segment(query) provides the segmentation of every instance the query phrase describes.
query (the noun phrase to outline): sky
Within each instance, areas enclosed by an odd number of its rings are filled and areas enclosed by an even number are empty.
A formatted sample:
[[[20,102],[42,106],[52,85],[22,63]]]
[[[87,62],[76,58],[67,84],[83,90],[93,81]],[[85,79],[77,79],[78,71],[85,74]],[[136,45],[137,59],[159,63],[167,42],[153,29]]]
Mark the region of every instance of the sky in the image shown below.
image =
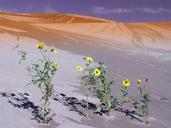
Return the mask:
[[[115,21],[128,22],[171,22],[171,0],[0,0],[0,11],[5,12],[3,11],[11,12],[32,13],[50,13],[54,12],[61,13],[67,13],[85,15],[99,17],[101,18],[110,19]]]

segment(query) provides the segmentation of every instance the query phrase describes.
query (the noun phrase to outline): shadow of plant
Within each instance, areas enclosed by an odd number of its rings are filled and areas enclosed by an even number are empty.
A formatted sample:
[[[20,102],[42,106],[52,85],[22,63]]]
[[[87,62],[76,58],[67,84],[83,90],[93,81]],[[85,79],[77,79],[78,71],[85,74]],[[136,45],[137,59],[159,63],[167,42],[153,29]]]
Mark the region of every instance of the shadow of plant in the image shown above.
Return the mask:
[[[64,94],[61,94],[59,95],[63,97],[58,99],[56,98],[53,99],[62,103],[66,106],[70,107],[70,111],[75,111],[80,114],[86,117],[86,114],[82,113],[87,109],[87,101],[85,100],[79,100],[78,98],[74,97],[69,97]],[[107,110],[103,109],[102,108],[100,112],[98,112],[96,111],[98,107],[97,106],[96,104],[89,102],[88,103],[88,107],[89,111],[94,113],[95,114],[102,116],[103,114],[107,114],[108,112]]]
[[[143,122],[139,117],[140,117],[142,116],[138,114],[134,111],[131,111],[127,109],[119,108],[115,108],[117,109],[113,109],[115,110],[125,114],[125,116],[131,117],[130,118],[138,121]]]
[[[29,94],[25,93],[10,93],[0,92],[0,96],[6,98],[8,98],[8,102],[15,107],[22,109],[26,109],[31,111],[33,117],[32,120],[36,120],[37,119],[39,106],[34,105],[34,103],[29,100]],[[87,107],[87,101],[83,100],[79,100],[79,99],[75,97],[71,97],[67,96],[66,95],[61,93],[61,94],[55,96],[53,99],[54,100],[61,103],[65,106],[68,106],[70,109],[70,111],[74,111],[83,116],[86,117],[86,114],[84,112]],[[135,111],[131,111],[127,109],[119,108],[113,109],[115,110],[125,114],[125,115],[131,117],[129,118],[137,120],[141,122],[142,122],[141,118],[138,118],[142,116],[140,115],[138,115]],[[89,102],[88,109],[93,113],[102,116],[104,114],[108,114],[108,111],[102,109],[100,112],[96,112],[97,108],[96,104]]]
[[[79,100],[78,98],[74,97],[69,97],[64,94],[58,94],[60,95],[56,95],[56,98],[55,96],[54,100],[64,104],[64,105],[69,107],[70,109],[70,111],[74,111],[85,117],[86,117],[86,113],[85,115],[84,110],[85,110],[87,106],[87,102],[84,100]],[[120,108],[115,108],[114,110],[125,114],[127,116],[134,120],[136,120],[140,122],[142,122],[141,117],[141,115],[140,115],[134,111],[129,111],[131,110]],[[105,110],[106,109],[103,109],[99,112],[95,111],[97,110],[97,105],[93,103],[89,102],[88,104],[89,108],[88,109],[95,114],[102,116],[104,114],[109,114],[109,111]]]
[[[84,100],[79,100],[78,98],[74,97],[69,97],[64,94],[60,93],[62,94],[56,95],[56,98],[55,96],[54,100],[59,102],[63,104],[64,106],[68,106],[70,109],[70,111],[74,111],[81,115],[86,117],[86,114],[84,114],[84,110],[85,110],[87,106],[87,102]],[[96,105],[92,103],[89,102],[88,104],[89,108],[87,109],[94,111],[97,109]]]
[[[0,96],[3,97],[8,98],[8,102],[15,107],[22,109],[26,109],[31,111],[33,116],[32,120],[33,119],[35,119],[35,115],[38,115],[38,110],[39,106],[35,106],[33,102],[30,101],[28,97],[30,95],[26,93],[10,93],[0,92]]]

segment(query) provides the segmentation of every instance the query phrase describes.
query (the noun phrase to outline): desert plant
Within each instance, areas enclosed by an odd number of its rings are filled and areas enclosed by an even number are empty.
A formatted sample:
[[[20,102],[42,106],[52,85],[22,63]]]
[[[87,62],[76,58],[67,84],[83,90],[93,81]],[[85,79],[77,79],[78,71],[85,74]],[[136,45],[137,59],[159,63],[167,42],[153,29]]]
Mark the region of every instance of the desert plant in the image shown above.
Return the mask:
[[[18,53],[19,54],[21,58],[19,59],[19,63],[20,65],[21,61],[25,61],[27,56],[27,52],[23,51],[24,50],[19,50]]]
[[[117,98],[116,101],[117,99],[117,106],[122,107],[123,105],[124,104],[129,102],[130,100],[130,98],[128,94],[128,89],[129,89],[131,85],[131,81],[128,79],[127,79],[123,81],[121,86],[120,87],[120,94]]]
[[[41,58],[36,61],[38,62],[34,63],[31,63],[28,67],[27,69],[31,78],[31,80],[30,84],[36,85],[36,86],[40,88],[42,94],[41,101],[42,103],[40,107],[39,108],[39,112],[34,115],[36,120],[40,123],[47,123],[51,120],[52,120],[55,115],[52,111],[50,107],[50,98],[52,94],[54,89],[53,80],[55,74],[59,66],[58,64],[51,60],[50,55],[50,53],[52,53],[56,52],[56,50],[53,46],[50,50],[43,48],[45,47],[45,43],[42,42],[37,45],[37,47],[39,50],[41,54]],[[26,60],[26,53],[28,52],[22,51],[18,51],[19,55],[21,55],[21,60],[20,58],[19,63],[23,60]]]
[[[149,107],[150,99],[150,94],[149,92],[145,90],[145,85],[143,88],[142,84],[142,80],[137,80],[138,87],[139,93],[140,94],[139,98],[138,98],[134,96],[131,97],[131,103],[132,105],[135,109],[138,114],[138,115],[143,117],[143,121],[146,123],[148,123],[149,109],[148,111]]]
[[[112,86],[114,82],[114,80],[110,80],[108,79],[106,66],[103,62],[99,62],[98,66],[95,68],[98,69],[101,71],[101,75],[99,75],[98,80],[98,84],[96,88],[96,96],[100,99],[101,105],[100,104],[101,109],[105,110],[109,112],[114,106],[115,108],[115,102],[114,98],[112,94]]]
[[[89,118],[88,116],[89,110],[89,97],[93,88],[92,89],[92,85],[95,85],[97,81],[96,80],[92,72],[93,70],[89,68],[88,68],[94,60],[92,57],[87,57],[83,59],[86,60],[86,64],[85,68],[81,66],[77,66],[76,69],[79,73],[80,71],[81,80],[82,78],[84,86],[86,93],[86,101],[85,99],[86,103],[86,117]]]
[[[77,71],[79,71],[83,82],[87,91],[87,112],[88,110],[88,99],[89,95],[91,95],[95,96],[100,99],[100,103],[101,103],[97,108],[95,112],[97,112],[99,113],[103,111],[109,113],[112,108],[119,109],[123,107],[125,105],[131,104],[131,105],[136,111],[136,115],[137,115],[144,118],[142,119],[146,122],[147,122],[148,114],[149,116],[148,108],[150,100],[150,96],[149,92],[145,91],[145,89],[146,88],[142,87],[142,81],[140,80],[137,81],[138,85],[138,90],[141,98],[139,99],[138,100],[138,96],[133,96],[128,93],[131,85],[131,81],[128,79],[124,80],[121,85],[120,88],[120,93],[118,96],[114,97],[112,94],[112,86],[114,82],[114,80],[109,80],[108,76],[107,75],[107,70],[106,66],[103,62],[99,62],[98,64],[91,63],[93,62],[93,58],[89,57],[87,57],[83,59],[87,61],[86,62],[85,67],[79,66],[76,67]],[[148,80],[149,79],[146,79],[146,83]]]
[[[104,63],[100,62],[97,64],[92,64],[92,62],[93,58],[89,57],[87,57],[83,59],[86,60],[85,68],[81,68],[82,70],[81,77],[85,86],[85,87],[87,91],[87,97],[91,94],[95,96],[100,99],[101,104],[98,107],[96,111],[96,112],[100,112],[102,110],[104,111],[105,109],[108,113],[110,110],[110,109],[114,107],[115,100],[114,99],[112,95],[111,88],[112,85],[114,81],[113,80],[109,81],[107,76],[106,73],[106,67]],[[79,67],[81,66],[77,66],[77,70]],[[87,112],[88,110],[88,105],[87,107]]]

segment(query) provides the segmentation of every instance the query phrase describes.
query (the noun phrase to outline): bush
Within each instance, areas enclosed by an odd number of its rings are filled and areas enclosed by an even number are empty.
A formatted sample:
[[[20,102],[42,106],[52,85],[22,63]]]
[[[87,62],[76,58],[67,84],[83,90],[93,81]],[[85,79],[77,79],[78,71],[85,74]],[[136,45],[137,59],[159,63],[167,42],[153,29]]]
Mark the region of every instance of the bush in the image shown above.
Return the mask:
[[[137,82],[138,86],[139,84],[138,89],[141,99],[138,99],[139,96],[133,96],[128,93],[131,86],[131,81],[128,79],[124,80],[121,85],[120,88],[120,93],[119,95],[114,97],[112,94],[112,87],[114,83],[114,80],[109,80],[108,76],[107,75],[107,70],[106,66],[103,62],[99,62],[98,64],[91,63],[93,62],[93,58],[91,57],[87,57],[83,59],[86,60],[85,66],[84,67],[80,66],[77,66],[76,69],[79,73],[80,71],[81,80],[83,81],[87,94],[87,114],[88,112],[88,97],[91,95],[95,96],[100,99],[100,103],[97,108],[96,113],[99,112],[97,113],[104,111],[108,113],[110,113],[110,110],[113,109],[122,108],[124,105],[129,104],[136,110],[136,113],[140,116],[138,117],[143,117],[143,121],[148,123],[147,119],[149,115],[148,108],[150,100],[150,96],[149,92],[145,91],[145,88],[142,87],[142,80],[138,80]]]
[[[45,43],[41,42],[43,43],[39,43],[37,46],[38,49],[41,54],[41,58],[36,61],[35,63],[31,63],[28,67],[27,69],[29,73],[29,75],[31,79],[31,84],[34,85],[35,85],[40,88],[42,94],[41,101],[42,103],[37,114],[34,115],[36,120],[40,123],[47,123],[51,120],[52,120],[55,115],[52,111],[50,107],[50,98],[52,95],[54,89],[53,80],[56,72],[59,66],[56,62],[52,61],[50,57],[50,53],[55,53],[56,51],[56,50],[53,46],[50,50],[46,49],[45,48]],[[21,63],[21,61],[26,60],[26,54],[28,52],[22,51],[18,51],[19,55],[21,55],[21,60],[20,58],[19,63]]]

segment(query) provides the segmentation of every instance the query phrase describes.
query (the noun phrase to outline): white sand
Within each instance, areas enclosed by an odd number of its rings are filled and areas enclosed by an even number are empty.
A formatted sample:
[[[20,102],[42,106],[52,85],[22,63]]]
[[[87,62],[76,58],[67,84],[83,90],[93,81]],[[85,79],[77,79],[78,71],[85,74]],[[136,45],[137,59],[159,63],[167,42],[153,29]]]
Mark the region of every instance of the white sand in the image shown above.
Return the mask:
[[[0,34],[0,40],[1,44],[0,45],[0,92],[6,92],[15,93],[26,92],[30,94],[29,99],[37,105],[39,105],[40,93],[39,89],[35,86],[25,86],[29,82],[29,78],[26,69],[26,65],[28,64],[23,63],[19,65],[18,62],[19,57],[16,52],[11,50],[17,43],[16,37],[11,35],[5,34]],[[70,96],[76,96],[80,97],[85,98],[83,94],[77,92],[80,85],[79,83],[79,79],[77,78],[78,74],[75,70],[75,66],[79,64],[79,65],[84,64],[82,60],[83,56],[75,55],[65,51],[58,49],[57,53],[52,55],[55,61],[59,63],[60,67],[55,79],[54,83],[56,92],[64,93]],[[31,112],[13,107],[12,105],[8,103],[8,98],[0,98],[0,127],[5,128],[31,128],[35,126],[36,122],[30,120],[32,116],[31,117]],[[80,122],[81,116],[74,112],[69,111],[69,109],[58,102],[52,101],[52,108],[56,114],[55,121],[60,124],[58,128],[67,128],[71,127],[78,128],[91,128],[91,127],[72,122],[67,118],[70,118],[79,122]],[[38,57],[38,50],[35,48],[37,40],[21,37],[20,42],[21,49],[28,51],[30,53],[28,59],[36,60]]]
[[[117,112],[112,112],[112,117],[97,117],[93,120],[87,121],[84,117],[79,115],[75,112],[71,112],[68,107],[64,106],[60,103],[53,100],[52,103],[52,107],[56,114],[57,114],[54,120],[57,124],[52,126],[57,126],[60,128],[87,128],[91,127],[104,128],[111,128],[115,127],[122,128],[128,127],[129,128],[143,127],[158,128],[169,128],[171,124],[170,121],[170,104],[171,106],[170,98],[171,100],[170,93],[171,89],[169,83],[171,82],[170,77],[171,70],[170,63],[171,53],[162,51],[156,52],[146,49],[146,52],[144,49],[130,48],[131,49],[126,48],[119,51],[119,49],[112,49],[112,45],[107,45],[97,52],[95,50],[101,47],[93,46],[90,42],[86,42],[89,47],[84,47],[82,51],[80,47],[81,53],[89,54],[98,59],[101,58],[105,62],[106,62],[113,72],[113,77],[120,81],[126,78],[130,78],[132,80],[149,77],[150,79],[148,86],[152,95],[152,102],[150,105],[150,112],[152,120],[150,125],[146,126],[134,120],[133,121],[126,117],[122,114]],[[28,83],[29,79],[27,75],[26,66],[28,64],[22,63],[20,66],[18,63],[18,57],[16,52],[11,50],[17,43],[17,37],[7,34],[0,34],[0,92],[26,92],[30,94],[29,99],[37,105],[39,105],[40,93],[38,88],[33,86],[24,86]],[[57,54],[53,55],[54,60],[56,60],[60,65],[59,70],[55,78],[55,89],[57,93],[61,92],[66,94],[69,96],[75,96],[79,98],[85,98],[84,94],[79,90],[80,86],[77,72],[74,69],[76,65],[83,65],[82,56],[72,54],[68,52],[59,49]],[[10,104],[9,105],[8,100],[14,100],[7,98],[0,98],[0,128],[37,128],[36,122],[31,120],[31,111],[15,108]],[[20,42],[21,48],[31,52],[28,58],[36,60],[38,56],[35,46],[38,41],[37,40],[24,37],[21,37]],[[168,98],[168,101],[161,101],[160,99],[161,97]],[[51,128],[56,128],[54,127],[48,127]],[[78,42],[80,40],[75,40]],[[71,45],[75,46],[72,44],[68,44]]]

